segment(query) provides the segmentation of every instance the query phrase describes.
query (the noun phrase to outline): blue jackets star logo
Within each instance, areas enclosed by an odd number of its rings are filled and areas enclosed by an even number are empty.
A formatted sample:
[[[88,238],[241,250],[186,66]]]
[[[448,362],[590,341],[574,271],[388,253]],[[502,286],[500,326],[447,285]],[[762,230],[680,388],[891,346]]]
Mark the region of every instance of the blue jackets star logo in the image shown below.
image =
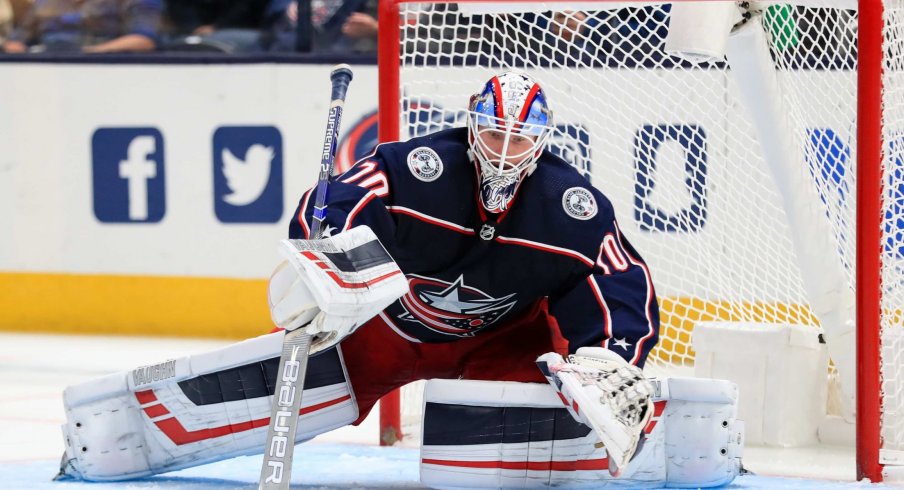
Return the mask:
[[[404,321],[418,323],[435,332],[450,335],[468,337],[498,322],[516,304],[515,293],[499,298],[493,298],[478,289],[465,285],[462,275],[452,283],[416,275],[409,275],[409,292],[401,298],[400,303],[404,311],[398,318]]]

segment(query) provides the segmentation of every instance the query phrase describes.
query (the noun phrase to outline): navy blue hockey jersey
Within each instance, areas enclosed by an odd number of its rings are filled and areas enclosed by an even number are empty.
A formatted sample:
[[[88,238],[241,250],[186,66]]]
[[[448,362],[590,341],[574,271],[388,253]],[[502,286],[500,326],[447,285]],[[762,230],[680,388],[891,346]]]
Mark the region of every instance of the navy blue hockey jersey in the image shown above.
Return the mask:
[[[496,217],[487,215],[478,201],[476,168],[468,157],[467,129],[458,127],[402,142],[383,144],[342,175],[331,179],[324,230],[333,233],[363,224],[370,226],[409,279],[410,292],[381,313],[382,318],[402,336],[416,342],[445,342],[477,335],[517,315],[547,297],[550,310],[572,353],[581,346],[604,346],[640,367],[658,338],[659,312],[648,266],[619,230],[610,201],[562,159],[544,151],[533,174],[525,179],[507,211]],[[309,238],[315,189],[303,194],[290,228],[290,238]]]

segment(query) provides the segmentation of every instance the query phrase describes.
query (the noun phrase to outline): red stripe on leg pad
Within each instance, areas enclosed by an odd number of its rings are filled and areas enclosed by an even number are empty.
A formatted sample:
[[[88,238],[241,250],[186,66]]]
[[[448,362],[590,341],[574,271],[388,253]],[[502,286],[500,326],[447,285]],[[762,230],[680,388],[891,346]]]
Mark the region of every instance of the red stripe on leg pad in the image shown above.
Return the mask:
[[[157,399],[152,390],[148,390],[144,391],[136,392],[135,393],[136,398],[141,406],[152,402],[157,401]]]
[[[175,445],[182,445],[231,434],[268,426],[270,421],[268,417],[215,427],[199,429],[192,431],[187,430],[176,417],[170,417],[163,420],[153,422]],[[305,415],[350,400],[352,396],[348,394],[338,398],[307,407],[303,407],[300,411],[300,415]],[[161,403],[142,409],[150,419],[171,413]],[[150,403],[158,400],[151,390],[135,393],[136,398],[143,404]]]
[[[144,411],[149,418],[154,418],[169,414],[169,410],[161,404],[149,406],[144,408]]]
[[[482,468],[516,470],[549,471],[596,471],[608,469],[608,458],[588,460],[566,461],[470,461],[450,460],[428,459],[422,459],[422,464],[429,464],[443,466],[449,466],[471,468]]]
[[[654,402],[654,417],[658,417],[662,415],[666,406],[667,402],[666,400],[662,400]]]

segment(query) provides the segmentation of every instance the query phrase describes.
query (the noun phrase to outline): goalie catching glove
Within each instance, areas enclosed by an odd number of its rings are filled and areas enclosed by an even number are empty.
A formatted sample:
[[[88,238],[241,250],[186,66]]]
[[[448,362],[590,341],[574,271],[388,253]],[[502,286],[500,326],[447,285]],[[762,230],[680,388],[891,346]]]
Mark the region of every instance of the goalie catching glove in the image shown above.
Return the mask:
[[[331,237],[315,240],[281,240],[280,253],[285,259],[275,270],[270,279],[268,293],[271,316],[276,326],[290,331],[303,327],[313,338],[311,349],[312,354],[333,346],[349,335],[359,326],[376,315],[408,291],[408,280],[368,226],[359,226]]]
[[[628,363],[614,352],[600,347],[582,347],[566,360],[557,353],[547,353],[537,358],[537,363],[549,382],[557,391],[571,414],[576,420],[589,426],[599,437],[606,449],[611,476],[618,477],[639,449],[642,442],[643,430],[653,415],[654,407],[652,400],[653,386],[644,376],[640,369]]]

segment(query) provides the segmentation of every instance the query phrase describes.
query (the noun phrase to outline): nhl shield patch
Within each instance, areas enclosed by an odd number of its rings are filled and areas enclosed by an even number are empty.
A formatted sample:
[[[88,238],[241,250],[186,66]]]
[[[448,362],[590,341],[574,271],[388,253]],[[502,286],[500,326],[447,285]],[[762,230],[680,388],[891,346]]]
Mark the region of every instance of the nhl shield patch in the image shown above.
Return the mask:
[[[589,220],[597,214],[598,208],[592,193],[587,189],[580,187],[573,187],[564,192],[562,201],[563,207],[567,214],[575,219],[584,220]]]
[[[430,182],[439,178],[443,170],[443,164],[438,154],[432,149],[428,147],[417,147],[408,154],[407,160],[409,168],[414,176],[418,179],[425,182]]]

